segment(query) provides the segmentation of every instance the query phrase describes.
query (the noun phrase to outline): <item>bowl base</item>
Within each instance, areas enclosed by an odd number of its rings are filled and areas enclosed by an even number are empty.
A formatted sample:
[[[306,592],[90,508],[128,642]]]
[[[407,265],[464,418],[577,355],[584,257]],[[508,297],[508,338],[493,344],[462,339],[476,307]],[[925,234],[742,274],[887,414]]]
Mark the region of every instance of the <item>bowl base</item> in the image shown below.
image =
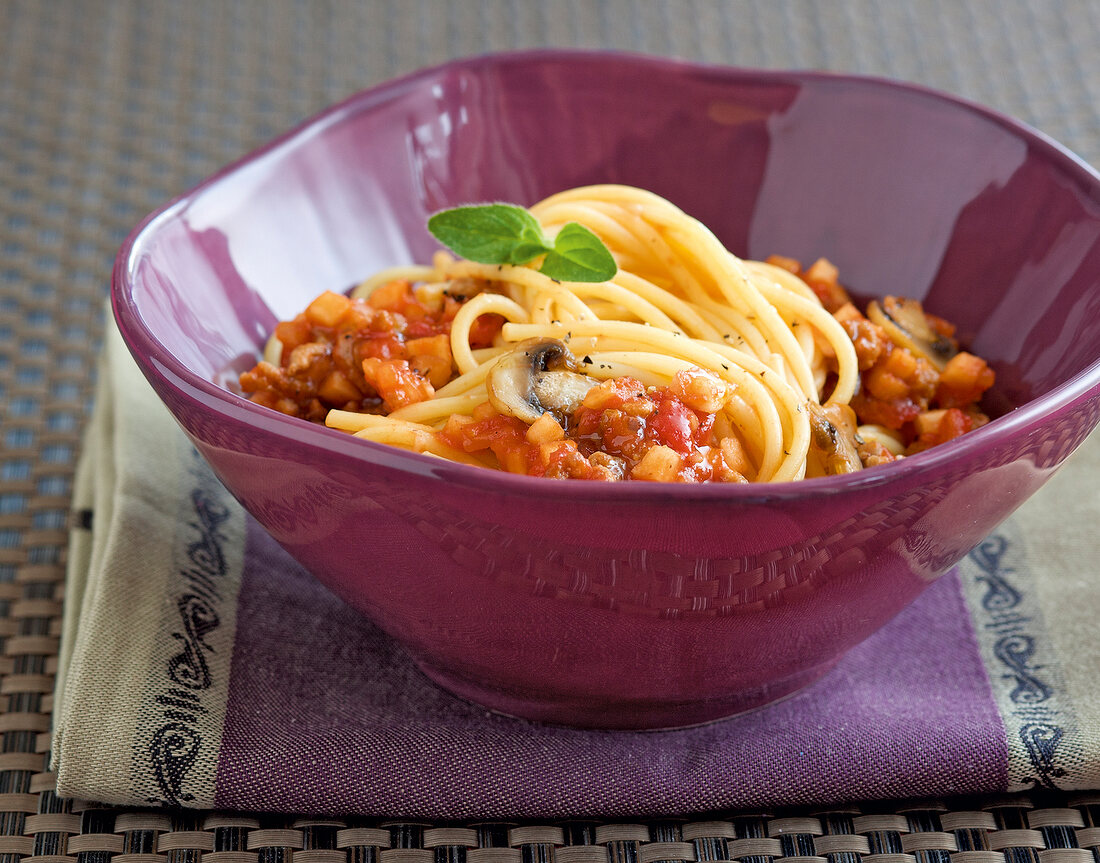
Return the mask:
[[[567,727],[600,730],[645,731],[671,730],[707,724],[756,710],[795,695],[830,671],[838,660],[833,660],[766,685],[724,694],[689,700],[617,699],[597,699],[590,696],[569,697],[562,695],[551,697],[546,694],[527,694],[491,688],[466,676],[441,669],[428,662],[417,660],[417,665],[428,678],[454,695],[494,713],[517,719]]]

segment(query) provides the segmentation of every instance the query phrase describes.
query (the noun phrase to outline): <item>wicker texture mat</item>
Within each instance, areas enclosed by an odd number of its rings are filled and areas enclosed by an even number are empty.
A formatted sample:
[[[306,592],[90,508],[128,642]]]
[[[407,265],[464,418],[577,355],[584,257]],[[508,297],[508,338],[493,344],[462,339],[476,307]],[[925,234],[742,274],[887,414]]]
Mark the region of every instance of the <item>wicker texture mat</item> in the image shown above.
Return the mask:
[[[1029,121],[1094,163],[1100,162],[1100,8],[1097,3],[996,0],[770,2],[525,2],[518,0],[339,2],[0,2],[0,736],[0,863],[26,858],[38,861],[217,863],[380,861],[384,863],[622,863],[727,859],[763,863],[779,857],[817,863],[986,863],[1100,861],[1100,799],[1043,792],[1031,798],[909,803],[828,813],[728,813],[716,820],[633,824],[578,822],[561,825],[403,825],[104,810],[57,799],[47,767],[72,472],[87,411],[112,258],[124,236],[144,214],[272,135],[355,90],[453,56],[543,45],[634,50],[737,65],[812,67],[902,77],[961,94]]]

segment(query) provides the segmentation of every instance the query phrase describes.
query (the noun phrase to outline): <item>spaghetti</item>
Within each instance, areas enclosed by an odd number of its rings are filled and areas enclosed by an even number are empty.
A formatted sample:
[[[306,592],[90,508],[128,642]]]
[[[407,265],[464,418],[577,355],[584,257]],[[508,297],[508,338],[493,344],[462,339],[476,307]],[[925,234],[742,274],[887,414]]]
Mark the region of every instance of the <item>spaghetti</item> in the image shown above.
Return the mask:
[[[949,409],[936,406],[937,368],[930,393],[917,393],[903,375],[906,370],[927,390],[930,363],[853,308],[834,277],[821,288],[823,261],[805,273],[786,258],[763,262],[738,259],[702,224],[652,192],[605,184],[562,192],[530,208],[548,235],[576,221],[597,235],[616,260],[617,273],[605,283],[558,282],[530,266],[482,264],[437,253],[430,266],[395,268],[378,273],[346,296],[325,293],[294,321],[279,324],[260,364],[241,378],[242,388],[260,403],[372,440],[451,460],[527,474],[577,478],[776,482],[851,470],[893,459],[919,443],[918,417],[952,409],[957,434],[985,420],[973,404],[993,379],[986,366],[965,369],[966,399],[957,391]],[[873,407],[888,403],[861,432],[850,405],[861,400]],[[883,399],[865,390],[871,374],[878,383],[901,381],[903,390]],[[923,330],[938,326],[933,337],[953,346],[946,323],[921,316]],[[940,435],[943,416],[928,421]],[[897,407],[908,398],[917,410]]]

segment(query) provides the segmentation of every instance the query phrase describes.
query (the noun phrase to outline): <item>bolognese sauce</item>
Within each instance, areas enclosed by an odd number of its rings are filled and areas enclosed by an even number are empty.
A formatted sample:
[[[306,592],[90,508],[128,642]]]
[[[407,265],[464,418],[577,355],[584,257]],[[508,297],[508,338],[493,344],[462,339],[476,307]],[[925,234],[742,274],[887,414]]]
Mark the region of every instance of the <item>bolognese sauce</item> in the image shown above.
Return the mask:
[[[514,473],[555,478],[700,482],[746,482],[752,471],[751,457],[731,428],[728,409],[737,387],[709,372],[694,368],[677,371],[667,386],[648,386],[628,375],[584,384],[560,405],[535,403],[533,416],[522,419],[492,398],[450,418],[431,433],[440,447]],[[458,279],[427,291],[407,280],[388,281],[361,300],[326,291],[295,318],[274,328],[273,353],[239,378],[242,389],[255,403],[322,424],[331,410],[384,415],[431,398],[457,375],[450,344],[451,325],[462,306],[477,294],[498,290],[491,280]],[[807,405],[817,468],[806,475],[877,466],[943,443],[988,422],[978,403],[995,378],[985,360],[958,349],[953,325],[925,312],[916,301],[885,298],[860,311],[839,281],[836,269],[824,258],[804,270],[797,261],[773,255],[766,263],[785,269],[804,281],[851,338],[859,366],[859,385],[849,405]],[[472,350],[489,349],[499,340],[503,317],[484,313],[471,328],[469,343]],[[571,358],[569,375],[579,380],[590,358]]]

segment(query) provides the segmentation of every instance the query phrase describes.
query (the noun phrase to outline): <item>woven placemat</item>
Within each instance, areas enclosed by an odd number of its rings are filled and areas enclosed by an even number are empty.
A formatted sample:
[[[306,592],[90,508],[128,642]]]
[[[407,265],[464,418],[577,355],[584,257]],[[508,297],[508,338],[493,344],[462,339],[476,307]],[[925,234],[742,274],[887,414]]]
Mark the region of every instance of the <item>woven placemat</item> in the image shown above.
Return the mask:
[[[608,47],[748,66],[822,68],[900,77],[958,93],[1029,121],[1096,164],[1100,160],[1100,11],[1095,3],[1009,0],[674,2],[492,0],[346,3],[278,2],[4,2],[0,2],[0,737],[0,863],[26,858],[38,861],[221,863],[338,863],[578,863],[792,859],[809,863],[987,863],[1100,861],[1100,796],[1069,796],[1046,789],[1031,796],[972,801],[901,802],[834,812],[724,813],[659,823],[474,824],[458,825],[296,820],[292,817],[109,810],[56,798],[47,764],[72,473],[89,402],[112,258],[127,231],[148,212],[247,150],[352,91],[460,55],[537,46]]]

